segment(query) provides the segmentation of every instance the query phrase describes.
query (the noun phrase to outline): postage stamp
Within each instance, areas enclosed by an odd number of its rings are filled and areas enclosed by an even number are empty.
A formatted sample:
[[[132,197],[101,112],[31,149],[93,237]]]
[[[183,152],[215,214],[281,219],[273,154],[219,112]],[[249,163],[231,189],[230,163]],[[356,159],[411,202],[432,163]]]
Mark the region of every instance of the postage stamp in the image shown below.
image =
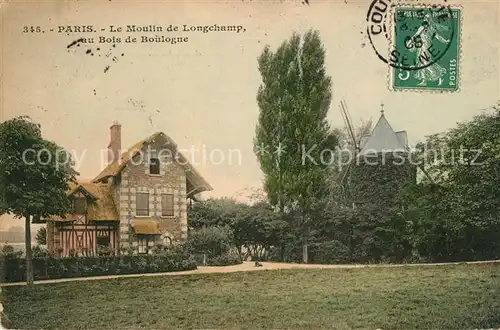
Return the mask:
[[[460,64],[461,18],[461,9],[442,6],[407,6],[393,8],[392,12],[391,43],[391,50],[389,54],[390,70],[390,90],[426,90],[455,92],[459,90]]]

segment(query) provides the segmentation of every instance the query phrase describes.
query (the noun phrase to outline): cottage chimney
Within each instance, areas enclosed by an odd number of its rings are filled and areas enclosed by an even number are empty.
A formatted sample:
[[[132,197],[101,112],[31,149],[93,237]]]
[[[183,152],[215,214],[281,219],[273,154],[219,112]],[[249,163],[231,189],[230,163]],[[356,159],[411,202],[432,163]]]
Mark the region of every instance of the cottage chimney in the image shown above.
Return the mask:
[[[108,163],[111,163],[116,162],[120,160],[121,152],[121,124],[117,122],[119,121],[114,121],[110,128],[110,142],[108,146]]]

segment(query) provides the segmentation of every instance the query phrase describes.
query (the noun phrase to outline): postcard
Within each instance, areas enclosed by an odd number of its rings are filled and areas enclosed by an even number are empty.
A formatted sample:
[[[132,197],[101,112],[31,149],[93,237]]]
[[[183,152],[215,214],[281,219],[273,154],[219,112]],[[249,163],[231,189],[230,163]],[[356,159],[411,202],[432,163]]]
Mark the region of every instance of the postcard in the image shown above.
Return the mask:
[[[246,270],[292,268],[291,263],[318,265],[397,263],[474,261],[500,259],[498,243],[489,233],[498,232],[493,212],[498,206],[498,172],[499,136],[495,134],[500,88],[499,1],[479,0],[369,0],[55,1],[11,1],[1,3],[0,167],[4,173],[0,183],[1,243],[7,252],[35,263],[0,275],[2,282],[58,281],[64,278],[174,272],[212,272],[212,267],[242,267]],[[108,293],[125,304],[111,308],[94,295],[95,308],[71,295],[68,306],[97,317],[86,320],[69,311],[74,324],[62,317],[66,288],[32,302],[34,310],[54,316],[28,318],[13,299],[3,301],[3,311],[15,327],[49,328],[58,327],[239,328],[244,326],[233,307],[241,305],[241,318],[258,327],[290,328],[383,327],[450,328],[500,326],[491,315],[460,317],[442,306],[431,312],[426,306],[440,299],[427,292],[417,314],[401,311],[393,315],[388,310],[389,298],[374,299],[370,308],[360,303],[345,313],[336,308],[353,302],[326,303],[333,295],[356,294],[368,280],[344,280],[353,290],[335,286],[323,299],[310,270],[300,270],[306,289],[284,287],[290,276],[268,286],[274,294],[264,297],[265,280],[255,278],[256,297],[245,286],[255,280],[238,277],[239,294],[230,277],[205,285],[184,282],[194,291],[171,291],[177,307],[152,287],[166,288],[166,282],[137,284],[156,305],[141,297],[145,315],[136,314],[132,297],[125,296],[135,285],[124,282],[123,292]],[[73,262],[71,258],[100,258],[103,254],[117,260],[103,266],[103,261],[70,273],[73,266],[39,268],[39,255]],[[380,169],[380,154],[389,153],[398,160],[390,175]],[[418,160],[431,163],[408,164],[409,155],[417,155]],[[463,307],[462,297],[443,292]],[[290,305],[286,292],[300,303]],[[448,313],[449,323],[437,320]],[[246,307],[253,317],[243,316]],[[364,156],[364,165],[354,162]]]

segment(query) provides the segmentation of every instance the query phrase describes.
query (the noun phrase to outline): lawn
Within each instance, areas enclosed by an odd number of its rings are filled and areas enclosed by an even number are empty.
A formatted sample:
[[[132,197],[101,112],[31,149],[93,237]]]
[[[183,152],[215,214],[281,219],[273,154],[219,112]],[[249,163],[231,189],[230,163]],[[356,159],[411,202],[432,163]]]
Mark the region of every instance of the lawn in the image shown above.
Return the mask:
[[[327,328],[380,328],[384,329],[405,328],[461,329],[468,328],[500,328],[500,263],[469,265],[342,269],[308,269],[280,270],[218,274],[199,274],[195,275],[84,281],[37,285],[32,288],[22,286],[3,288],[4,311],[16,329],[36,328],[41,329],[95,329],[126,328],[131,329],[206,328],[282,328],[308,329]]]

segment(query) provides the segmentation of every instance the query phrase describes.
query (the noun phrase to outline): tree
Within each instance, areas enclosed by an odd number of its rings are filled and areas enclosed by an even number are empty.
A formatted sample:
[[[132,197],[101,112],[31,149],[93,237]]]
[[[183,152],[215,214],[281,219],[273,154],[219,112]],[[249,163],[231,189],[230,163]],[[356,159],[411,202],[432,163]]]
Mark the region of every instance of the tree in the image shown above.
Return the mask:
[[[32,220],[53,215],[63,215],[69,212],[71,205],[67,193],[70,182],[76,182],[75,177],[77,173],[73,170],[71,156],[63,149],[53,142],[43,139],[39,123],[35,123],[28,117],[22,116],[7,121],[0,124],[0,213],[7,213],[12,215],[16,218],[25,218],[25,231],[27,282],[28,286],[33,283],[33,272],[30,225]]]
[[[187,243],[188,249],[193,253],[197,253],[206,254],[209,259],[229,253],[232,247],[232,232],[229,227],[215,226],[208,227],[204,227],[191,231]]]
[[[205,201],[198,202],[194,204],[188,213],[188,226],[192,229],[197,229],[205,227],[218,226],[230,226],[232,223],[232,216],[227,216],[230,214],[234,214],[239,205],[235,200],[228,198],[219,198],[215,199],[209,199]]]
[[[405,216],[412,226],[412,241],[415,248],[423,256],[436,261],[492,259],[500,257],[500,220],[498,216],[500,208],[500,186],[497,181],[500,176],[500,110],[496,106],[491,111],[480,115],[467,122],[460,123],[454,128],[444,133],[428,137],[425,142],[420,144],[419,159],[426,160],[426,167],[433,178],[433,182],[424,181],[413,187],[409,187],[401,197],[406,205]]]
[[[46,245],[46,227],[41,227],[37,232],[36,236],[36,240],[38,245]]]
[[[263,201],[259,201],[252,205],[248,205],[243,203],[239,203],[234,200],[226,198],[218,198],[196,203],[188,213],[188,222],[190,229],[194,232],[204,228],[217,227],[229,227],[232,232],[233,245],[235,246],[241,256],[246,255],[261,256],[267,252],[273,247],[280,245],[283,233],[286,232],[286,223],[278,218],[277,214],[270,205]]]
[[[233,214],[232,228],[234,232],[235,243],[241,255],[243,247],[246,252],[245,258],[249,256],[261,259],[265,257],[272,247],[276,247],[280,245],[287,230],[286,226],[286,222],[280,219],[279,214],[276,212],[265,203],[258,203],[251,206],[243,204],[241,204],[237,214]]]
[[[312,206],[326,191],[326,179],[333,157],[333,153],[338,143],[337,134],[331,130],[326,118],[331,100],[331,78],[326,74],[325,63],[325,52],[318,32],[310,30],[302,37],[294,33],[289,40],[283,41],[274,54],[267,45],[258,59],[258,67],[263,81],[258,90],[257,100],[260,111],[254,142],[254,150],[260,163],[261,169],[264,173],[264,186],[270,202],[282,214],[297,211],[299,217],[293,217],[292,227],[302,239],[303,247],[303,261],[308,262],[307,250],[311,219],[310,214]]]

